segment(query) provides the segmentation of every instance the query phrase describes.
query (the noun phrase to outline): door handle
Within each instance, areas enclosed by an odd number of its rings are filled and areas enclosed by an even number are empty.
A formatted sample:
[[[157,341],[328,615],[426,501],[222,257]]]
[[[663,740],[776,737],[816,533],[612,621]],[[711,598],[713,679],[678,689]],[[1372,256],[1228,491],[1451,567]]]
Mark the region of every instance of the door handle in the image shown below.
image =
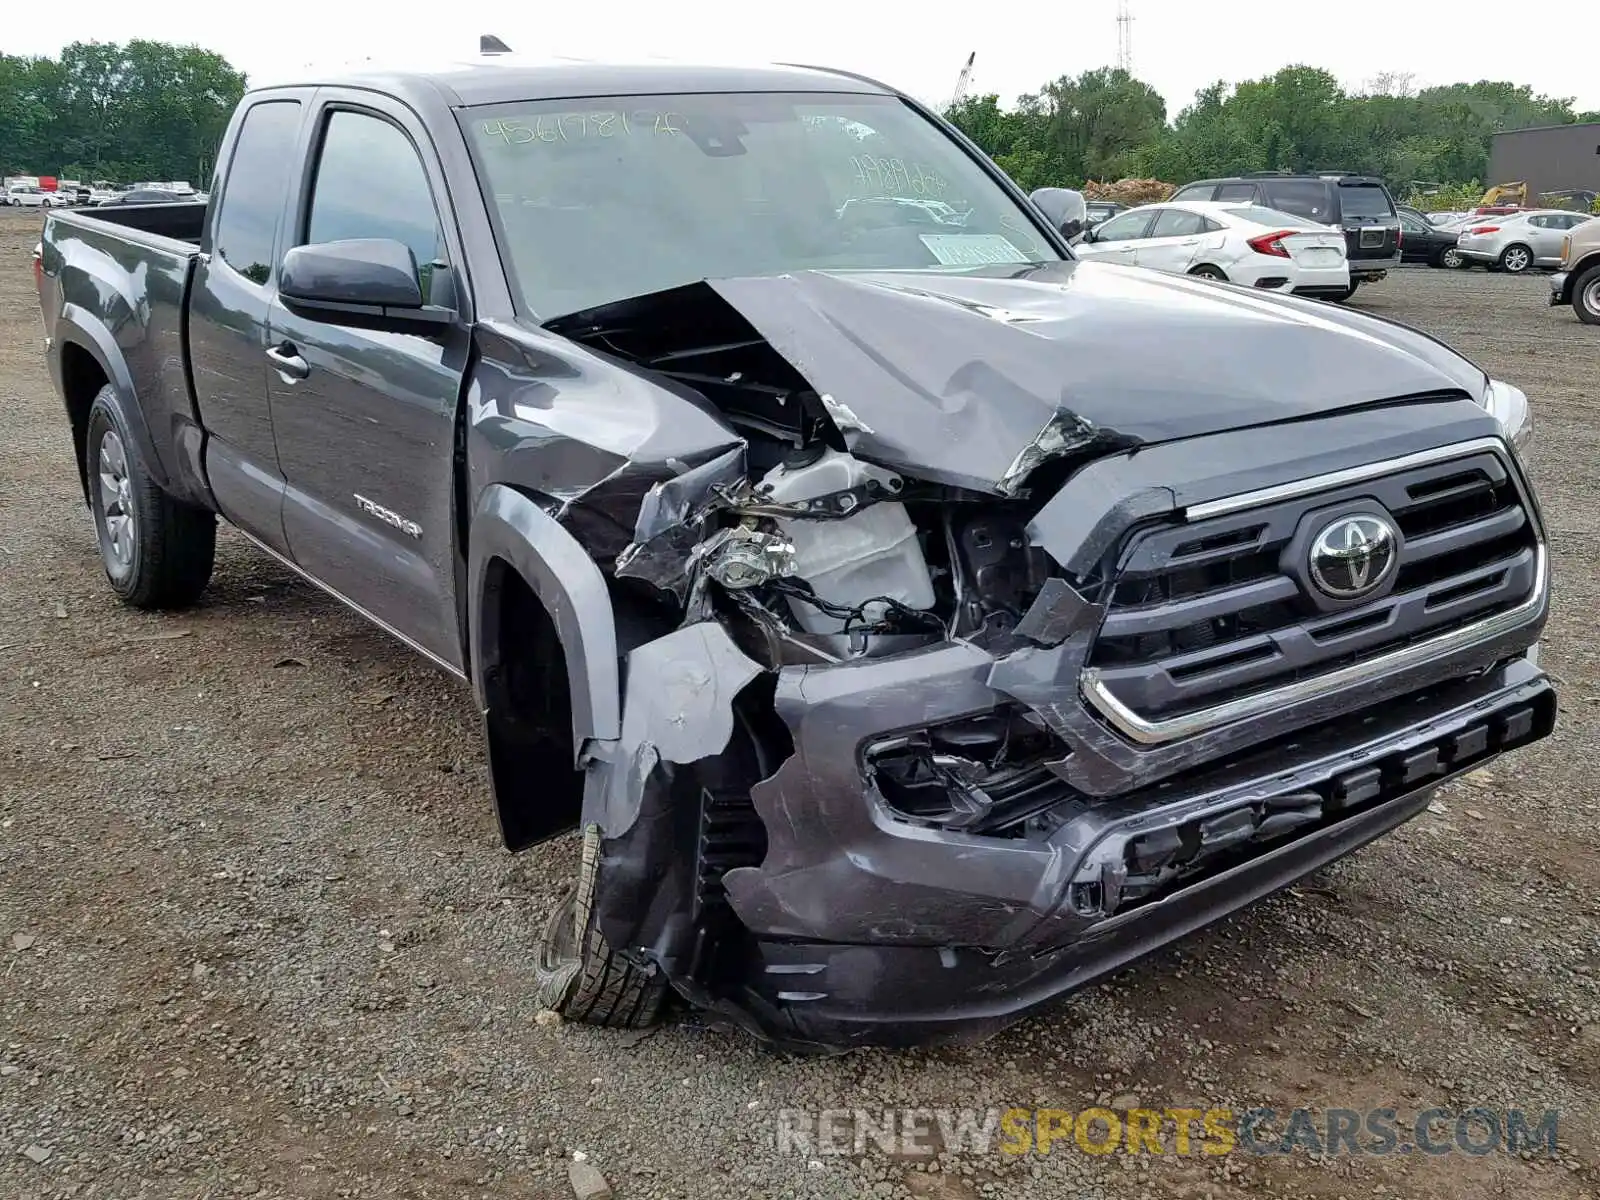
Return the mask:
[[[288,342],[266,349],[266,355],[283,378],[287,381],[303,380],[309,376],[310,367],[306,360],[296,352],[293,346]]]

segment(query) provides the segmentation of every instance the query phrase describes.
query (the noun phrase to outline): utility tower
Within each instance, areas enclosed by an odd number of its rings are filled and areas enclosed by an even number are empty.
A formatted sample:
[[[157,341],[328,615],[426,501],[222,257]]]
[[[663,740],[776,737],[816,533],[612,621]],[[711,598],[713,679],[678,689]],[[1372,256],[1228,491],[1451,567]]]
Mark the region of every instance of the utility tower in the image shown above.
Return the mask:
[[[1132,39],[1131,26],[1134,19],[1129,9],[1128,0],[1118,0],[1117,20],[1118,30],[1118,44],[1117,65],[1119,69],[1132,75]]]

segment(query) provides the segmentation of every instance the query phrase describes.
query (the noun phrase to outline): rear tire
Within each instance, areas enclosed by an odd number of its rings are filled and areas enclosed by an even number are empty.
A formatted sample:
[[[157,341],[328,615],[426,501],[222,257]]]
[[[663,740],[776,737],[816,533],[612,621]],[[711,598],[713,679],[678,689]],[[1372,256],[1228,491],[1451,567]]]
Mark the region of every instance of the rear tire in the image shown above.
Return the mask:
[[[616,954],[590,918],[588,929],[578,929],[577,883],[569,887],[549,919],[536,953],[535,974],[541,1006],[555,1010],[571,1021],[616,1028],[648,1028],[658,1020],[668,995],[668,986],[662,972],[647,973]]]
[[[1512,274],[1524,274],[1533,264],[1533,255],[1530,248],[1520,244],[1513,244],[1503,251],[1498,261],[1499,269]]]
[[[155,483],[123,418],[115,391],[107,384],[94,399],[86,423],[85,461],[89,496],[103,566],[112,588],[123,602],[140,609],[174,609],[192,606],[204,590],[213,570],[217,520],[211,512],[178,502]]]
[[[1600,324],[1600,264],[1587,269],[1575,279],[1571,285],[1572,306],[1580,321],[1592,325]]]
[[[1193,277],[1226,282],[1228,277],[1220,268],[1207,264],[1202,264],[1191,269],[1188,274]]]
[[[1344,292],[1334,297],[1335,302],[1340,303],[1344,303],[1353,297],[1356,293],[1360,285],[1359,281],[1352,281]]]

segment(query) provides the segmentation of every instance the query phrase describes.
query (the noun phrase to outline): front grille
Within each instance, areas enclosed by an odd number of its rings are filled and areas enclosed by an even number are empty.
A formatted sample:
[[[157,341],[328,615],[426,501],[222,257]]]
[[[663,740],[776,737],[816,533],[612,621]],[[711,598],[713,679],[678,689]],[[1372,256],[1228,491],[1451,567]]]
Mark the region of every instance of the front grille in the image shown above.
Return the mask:
[[[1088,659],[1103,687],[1144,720],[1170,719],[1343,667],[1514,608],[1527,599],[1535,585],[1538,557],[1537,532],[1506,462],[1494,451],[1482,450],[1452,460],[1412,467],[1378,479],[1184,525],[1137,532],[1123,551],[1104,621]],[[1402,535],[1393,578],[1375,598],[1341,606],[1313,590],[1306,567],[1309,536],[1339,514],[1385,510]]]

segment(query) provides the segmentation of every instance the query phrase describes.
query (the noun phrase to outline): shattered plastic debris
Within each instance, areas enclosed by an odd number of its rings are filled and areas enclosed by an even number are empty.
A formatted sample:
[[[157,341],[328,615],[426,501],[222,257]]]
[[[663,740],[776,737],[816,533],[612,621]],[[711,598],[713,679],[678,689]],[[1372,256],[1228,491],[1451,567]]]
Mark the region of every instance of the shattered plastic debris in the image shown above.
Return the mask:
[[[995,487],[1001,494],[1010,497],[1016,496],[1031,473],[1048,461],[1089,444],[1096,436],[1094,426],[1070,411],[1063,409],[1058,411],[1029,444],[1021,450]]]
[[[825,411],[841,434],[860,433],[873,434],[874,430],[861,419],[848,405],[827,393],[821,393],[820,399]]]

